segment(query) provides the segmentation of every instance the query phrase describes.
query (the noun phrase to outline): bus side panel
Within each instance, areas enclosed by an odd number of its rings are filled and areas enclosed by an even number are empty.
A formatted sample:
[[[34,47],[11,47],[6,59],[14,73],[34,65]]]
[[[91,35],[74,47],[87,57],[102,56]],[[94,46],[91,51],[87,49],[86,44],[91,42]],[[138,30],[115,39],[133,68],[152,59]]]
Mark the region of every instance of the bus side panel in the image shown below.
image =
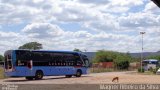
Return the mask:
[[[81,70],[82,72],[82,74],[88,74],[89,69],[85,67],[79,67],[81,68],[76,68],[76,72],[77,70]]]
[[[83,67],[82,70],[82,74],[88,74],[89,73],[89,69],[85,67]]]
[[[30,70],[27,66],[23,67],[23,66],[18,67],[18,65],[15,69],[15,71],[9,72],[4,73],[7,75],[5,76],[18,76],[16,77],[21,76],[35,76],[35,74],[37,70],[41,70],[43,72],[44,76],[52,76],[67,75],[72,75],[76,73],[76,69],[73,68],[75,67],[69,66],[64,66],[66,67],[58,66],[53,67],[49,66],[37,66],[36,68],[36,66],[31,69]]]
[[[35,71],[30,69],[27,67],[17,67],[19,66],[15,67],[14,71],[6,72],[5,73],[6,76],[10,76],[13,77],[11,76],[16,77],[31,76],[34,76],[35,75]]]
[[[67,75],[75,75],[78,69],[80,69],[82,72],[82,74],[87,74],[88,72],[88,68],[84,67],[76,68],[72,66],[46,66],[48,67],[45,66],[43,67],[34,67],[33,71],[34,70],[35,73],[37,69],[38,70],[42,70],[44,74],[44,76],[52,76]]]
[[[65,67],[59,66],[54,66],[56,67],[52,66],[54,67],[45,67],[42,69],[44,73],[45,76],[52,76],[65,75],[71,75],[75,74],[76,70],[75,71],[74,67],[70,66],[63,66]],[[38,69],[38,68],[37,67],[37,69]]]
[[[11,72],[6,72],[6,76],[15,76],[19,77],[17,76],[21,77],[30,76],[35,76],[35,74],[37,70],[41,70],[43,72],[44,76],[52,76],[67,75],[75,75],[78,69],[80,69],[82,72],[82,74],[87,74],[88,68],[83,67],[77,68],[76,68],[72,66],[63,66],[65,67],[59,66],[54,66],[56,67],[52,66],[53,67],[49,66],[37,66],[36,68],[36,66],[31,69],[27,68],[29,67],[24,67],[20,66],[19,68],[18,65],[15,69],[15,71]]]

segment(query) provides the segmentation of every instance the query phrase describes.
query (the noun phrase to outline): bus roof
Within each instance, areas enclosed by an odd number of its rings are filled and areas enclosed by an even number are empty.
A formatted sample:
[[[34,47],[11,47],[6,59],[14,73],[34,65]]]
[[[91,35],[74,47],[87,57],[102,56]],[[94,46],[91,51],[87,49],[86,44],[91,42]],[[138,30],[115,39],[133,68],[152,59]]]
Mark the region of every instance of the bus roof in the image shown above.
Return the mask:
[[[159,60],[153,59],[148,59],[146,60],[142,60],[145,61],[154,61],[152,62],[156,61],[155,62]]]
[[[39,52],[51,52],[64,53],[76,53],[80,54],[82,52],[70,51],[62,51],[50,50],[34,50],[22,49],[18,49],[16,50],[12,50],[15,51],[26,51]]]

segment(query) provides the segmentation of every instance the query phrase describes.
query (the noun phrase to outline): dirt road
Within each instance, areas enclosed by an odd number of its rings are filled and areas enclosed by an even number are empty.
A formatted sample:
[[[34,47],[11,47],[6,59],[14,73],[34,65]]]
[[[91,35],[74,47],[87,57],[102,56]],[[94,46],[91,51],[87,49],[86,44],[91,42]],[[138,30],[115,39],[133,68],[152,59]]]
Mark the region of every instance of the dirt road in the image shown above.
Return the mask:
[[[105,73],[96,73],[85,75],[83,75],[83,76],[79,78],[75,77],[70,78],[66,78],[63,76],[49,76],[45,77],[41,80],[25,80],[25,78],[9,78],[0,80],[0,84],[14,84],[12,83],[17,84],[115,84],[112,81],[113,78],[115,77],[119,77],[119,82],[117,83],[122,84],[160,84],[160,75],[143,75],[137,74],[133,72],[109,72]]]

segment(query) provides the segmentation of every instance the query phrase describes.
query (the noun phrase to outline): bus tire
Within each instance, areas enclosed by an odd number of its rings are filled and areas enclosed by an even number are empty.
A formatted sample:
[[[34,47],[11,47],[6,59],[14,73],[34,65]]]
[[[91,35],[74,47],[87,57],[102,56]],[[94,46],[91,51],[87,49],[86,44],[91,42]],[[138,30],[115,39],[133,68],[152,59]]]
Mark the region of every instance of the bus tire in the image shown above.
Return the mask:
[[[73,76],[71,75],[66,75],[65,77],[67,78],[71,78]]]
[[[33,80],[34,77],[28,76],[24,78],[26,78],[26,80]]]
[[[43,78],[43,72],[41,70],[37,70],[39,71],[36,71],[35,78],[35,80],[39,80]]]
[[[79,68],[79,71],[78,69],[75,76],[77,77],[81,77],[82,73],[82,72]]]

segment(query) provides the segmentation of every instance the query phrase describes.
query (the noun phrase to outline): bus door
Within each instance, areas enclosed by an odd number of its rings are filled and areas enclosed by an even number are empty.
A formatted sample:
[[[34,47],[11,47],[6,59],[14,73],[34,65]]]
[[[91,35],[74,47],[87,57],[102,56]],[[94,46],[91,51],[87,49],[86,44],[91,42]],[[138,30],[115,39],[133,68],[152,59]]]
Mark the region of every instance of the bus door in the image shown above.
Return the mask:
[[[4,55],[5,57],[5,61],[4,68],[5,66],[5,71],[12,71],[13,69],[12,59],[12,55],[10,51],[10,54],[9,52]]]

